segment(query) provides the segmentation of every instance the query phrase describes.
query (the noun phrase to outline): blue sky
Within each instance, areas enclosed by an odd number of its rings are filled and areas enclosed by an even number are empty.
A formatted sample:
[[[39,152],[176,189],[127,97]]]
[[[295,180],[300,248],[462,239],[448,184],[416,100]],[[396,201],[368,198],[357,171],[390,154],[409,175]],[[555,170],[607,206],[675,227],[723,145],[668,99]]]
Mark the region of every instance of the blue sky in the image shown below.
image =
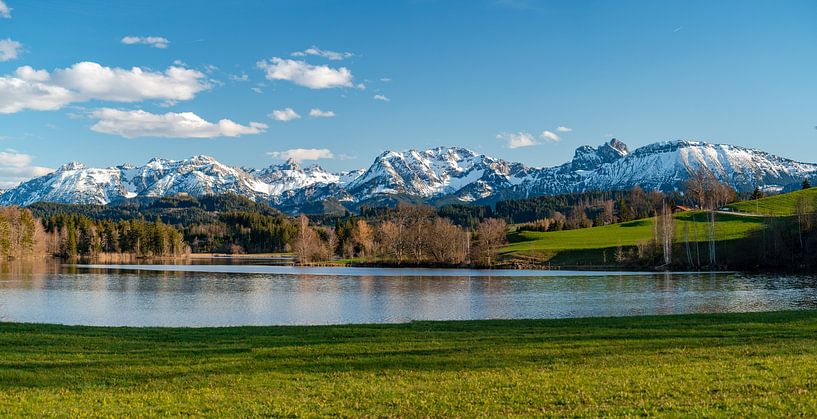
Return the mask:
[[[205,1],[1,0],[0,11],[0,151],[0,186],[6,186],[74,159],[95,166],[145,162],[154,156],[178,159],[204,153],[232,165],[263,167],[291,155],[333,170],[366,167],[382,150],[460,145],[509,160],[545,167],[566,161],[581,144],[597,145],[614,136],[634,147],[668,139],[698,139],[757,148],[803,161],[817,162],[817,1],[526,1],[522,0],[420,1]]]

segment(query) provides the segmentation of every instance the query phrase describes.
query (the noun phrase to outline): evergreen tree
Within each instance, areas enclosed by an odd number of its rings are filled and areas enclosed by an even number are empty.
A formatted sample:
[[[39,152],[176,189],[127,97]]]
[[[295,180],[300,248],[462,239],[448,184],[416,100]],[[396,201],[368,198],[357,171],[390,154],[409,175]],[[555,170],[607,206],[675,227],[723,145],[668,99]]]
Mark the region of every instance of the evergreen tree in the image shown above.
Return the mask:
[[[73,224],[69,222],[70,223],[66,226],[67,230],[67,238],[65,243],[63,252],[64,256],[69,257],[73,257],[77,255],[77,242],[76,231],[74,228]]]
[[[757,200],[763,198],[764,196],[763,192],[762,192],[758,186],[756,186],[751,196],[751,200]]]
[[[808,178],[805,178],[802,184],[802,189],[804,190],[812,188],[810,182]]]
[[[93,257],[102,252],[126,253],[141,256],[176,256],[186,252],[187,248],[183,235],[176,227],[166,224],[158,219],[154,222],[147,222],[143,218],[114,222],[107,220],[97,221],[82,215],[72,214],[73,215],[59,214],[42,221],[45,232],[53,235],[58,242],[59,254],[64,257]],[[16,246],[24,250],[31,247],[27,240],[30,235],[33,240],[34,230],[30,229],[31,223],[28,216],[21,214],[22,240]],[[0,239],[2,239],[2,225],[0,225]]]
[[[619,217],[622,222],[631,221],[633,218],[633,213],[624,197],[620,198],[618,203],[619,213]]]

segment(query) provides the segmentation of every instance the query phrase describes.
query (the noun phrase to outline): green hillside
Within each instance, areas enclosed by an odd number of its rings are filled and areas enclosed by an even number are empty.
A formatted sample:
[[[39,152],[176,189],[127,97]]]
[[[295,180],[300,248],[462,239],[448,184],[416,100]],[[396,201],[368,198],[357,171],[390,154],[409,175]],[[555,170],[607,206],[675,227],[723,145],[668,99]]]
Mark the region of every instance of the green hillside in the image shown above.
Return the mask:
[[[652,240],[654,219],[650,218],[624,223],[592,228],[551,232],[514,232],[509,237],[511,243],[501,250],[501,254],[507,261],[516,262],[547,263],[554,265],[598,266],[605,265],[613,265],[613,255],[620,248],[630,248]],[[764,228],[770,221],[767,216],[771,216],[785,223],[785,218],[795,214],[798,201],[806,200],[810,212],[817,210],[817,187],[811,189],[782,194],[754,201],[744,201],[728,205],[727,208],[736,213],[722,212],[716,213],[716,240],[723,245],[749,237],[752,233]],[[708,213],[699,211],[674,214],[676,222],[676,242],[707,242]]]
[[[654,218],[604,226],[582,229],[551,232],[525,232],[515,233],[512,237],[513,243],[504,248],[505,252],[528,250],[572,250],[599,249],[620,246],[629,246],[636,245],[639,241],[648,240],[652,237]],[[753,217],[737,214],[717,213],[716,218],[716,236],[718,240],[729,240],[742,238],[762,227],[763,219],[759,217]],[[696,229],[703,242],[709,214],[701,211],[675,214],[676,224],[676,235],[679,240],[683,239],[684,231],[684,223],[688,223],[689,227],[690,240],[695,241],[694,237]]]
[[[511,243],[500,251],[505,258],[521,257],[531,258],[556,264],[579,265],[610,263],[616,248],[636,246],[640,242],[648,242],[653,236],[653,218],[599,227],[551,232],[525,232],[513,233],[510,238]],[[744,238],[763,227],[763,218],[737,214],[717,213],[716,218],[716,237],[719,242]],[[676,213],[676,240],[683,241],[687,230],[690,242],[706,242],[708,213],[700,212]]]
[[[777,216],[786,216],[795,214],[797,201],[802,198],[811,203],[812,208],[817,204],[817,187],[809,189],[797,191],[773,196],[754,201],[744,201],[732,204],[727,207],[733,210],[741,212]]]
[[[582,229],[547,232],[537,232],[525,231],[512,234],[511,239],[512,243],[505,248],[503,252],[531,251],[529,250],[546,251],[575,250],[598,249],[620,246],[633,246],[639,241],[652,236],[653,226],[653,219],[646,219],[606,226]]]

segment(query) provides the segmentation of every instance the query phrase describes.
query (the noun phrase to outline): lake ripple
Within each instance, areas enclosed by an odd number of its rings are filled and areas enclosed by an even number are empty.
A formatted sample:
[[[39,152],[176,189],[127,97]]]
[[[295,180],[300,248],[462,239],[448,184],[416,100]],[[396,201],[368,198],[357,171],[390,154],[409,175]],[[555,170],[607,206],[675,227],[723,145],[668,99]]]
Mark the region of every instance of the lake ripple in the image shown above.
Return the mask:
[[[239,325],[297,325],[406,322],[416,320],[514,319],[762,311],[817,308],[817,276],[763,275],[732,273],[659,273],[452,270],[436,269],[323,268],[251,265],[63,265],[57,262],[29,264],[15,262],[0,265],[0,321],[116,326],[216,326]]]

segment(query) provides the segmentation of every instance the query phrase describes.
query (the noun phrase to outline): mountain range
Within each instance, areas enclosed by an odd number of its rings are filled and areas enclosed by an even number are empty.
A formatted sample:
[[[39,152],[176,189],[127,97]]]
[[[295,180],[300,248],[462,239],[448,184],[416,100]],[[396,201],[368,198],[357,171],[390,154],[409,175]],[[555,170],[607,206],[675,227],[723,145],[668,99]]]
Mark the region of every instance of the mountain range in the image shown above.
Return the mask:
[[[492,157],[463,148],[440,147],[427,150],[387,151],[378,156],[369,168],[349,172],[331,173],[316,165],[303,167],[293,160],[261,169],[230,167],[207,155],[181,160],[152,159],[141,167],[128,164],[105,168],[91,168],[76,162],[67,163],[52,173],[30,180],[1,194],[1,205],[27,205],[37,202],[104,204],[127,199],[161,197],[182,193],[198,196],[231,192],[259,202],[264,202],[289,213],[305,212],[310,213],[355,209],[362,205],[380,205],[402,201],[436,203],[491,203],[499,200],[597,190],[623,190],[639,185],[646,190],[656,189],[664,191],[681,190],[691,171],[704,167],[741,192],[759,186],[766,190],[780,191],[795,188],[805,178],[817,176],[817,164],[803,163],[743,147],[694,141],[670,141],[651,144],[631,151],[623,142],[614,139],[598,147],[582,146],[577,149],[572,160],[555,167],[537,168]]]

